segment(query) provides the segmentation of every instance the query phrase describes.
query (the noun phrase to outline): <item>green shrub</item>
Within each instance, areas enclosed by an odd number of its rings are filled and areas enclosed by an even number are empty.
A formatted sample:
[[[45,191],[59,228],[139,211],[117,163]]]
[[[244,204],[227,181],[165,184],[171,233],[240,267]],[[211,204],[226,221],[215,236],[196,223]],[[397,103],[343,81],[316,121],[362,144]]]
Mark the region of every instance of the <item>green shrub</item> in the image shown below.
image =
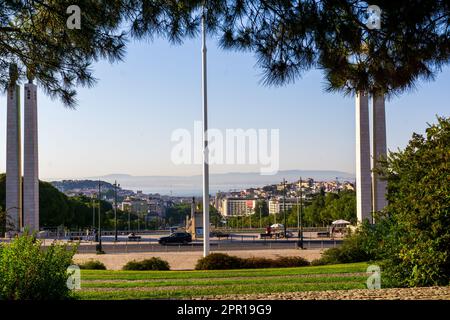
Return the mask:
[[[72,298],[71,292],[67,285],[67,281],[70,275],[68,274],[67,269],[72,263],[72,258],[76,251],[76,246],[71,247],[55,243],[46,248],[42,248],[42,243],[33,236],[26,234],[15,239],[9,244],[1,244],[0,249],[0,300],[55,300]]]
[[[326,262],[319,258],[320,259],[315,259],[311,261],[310,265],[313,266],[322,266],[327,264]]]
[[[240,269],[242,266],[242,259],[238,258],[239,257],[231,256],[226,254],[218,253],[212,253],[205,257],[198,260],[195,269],[198,270],[217,270]]]
[[[281,257],[274,260],[274,267],[281,268],[299,267],[308,266],[310,265],[310,262],[304,258],[300,257]]]
[[[152,270],[156,270],[165,271],[170,270],[170,266],[168,262],[157,257],[151,257],[153,258],[143,260],[141,261],[134,261],[134,260],[127,263],[122,269],[131,271],[132,270],[139,271]]]
[[[91,260],[79,265],[80,269],[91,270],[106,270],[106,266],[101,262],[97,260]]]
[[[196,267],[196,270],[217,270],[240,269],[274,268],[299,267],[308,266],[309,262],[305,259],[301,257],[281,257],[276,259],[260,258],[241,258],[220,253],[213,253],[204,258],[198,260]]]
[[[409,232],[395,224],[392,229],[392,234],[386,241],[381,267],[383,271],[383,283],[389,287],[411,287],[434,286],[446,286],[450,284],[450,267],[449,256],[450,249],[448,249],[450,241],[450,235],[443,242],[443,238],[431,239],[428,233],[422,234]]]
[[[242,259],[241,268],[251,269],[260,268],[282,268],[297,267],[301,267],[310,265],[310,263],[305,259],[301,257],[280,257],[276,259],[260,258],[252,258]]]
[[[274,260],[266,258],[261,258],[254,257],[250,258],[241,258],[240,269],[248,269],[267,268],[273,268],[274,266]]]
[[[371,225],[366,221],[357,229],[355,233],[347,235],[341,246],[334,248],[327,249],[318,260],[314,261],[314,265],[318,265],[335,264],[360,262],[373,261],[381,259],[382,249],[384,247],[383,238],[387,233],[387,221],[383,220],[374,225]]]
[[[407,146],[402,150],[390,153],[388,158],[381,162],[381,167],[378,173],[388,182],[388,191],[387,195],[388,205],[384,210],[391,223],[389,233],[384,237],[383,262],[382,266],[383,274],[383,282],[390,286],[401,287],[432,286],[447,286],[450,282],[450,152],[450,118],[437,117],[437,124],[430,124],[423,135],[414,133]]]

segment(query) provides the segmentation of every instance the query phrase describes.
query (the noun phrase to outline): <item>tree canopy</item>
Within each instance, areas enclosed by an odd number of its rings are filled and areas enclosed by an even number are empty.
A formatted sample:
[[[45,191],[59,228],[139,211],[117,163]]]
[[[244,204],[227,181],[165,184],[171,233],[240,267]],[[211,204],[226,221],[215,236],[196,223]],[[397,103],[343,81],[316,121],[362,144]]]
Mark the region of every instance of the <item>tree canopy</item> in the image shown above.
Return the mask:
[[[4,88],[9,84],[9,68],[11,64],[17,64],[19,73],[19,80],[23,80],[36,78],[41,88],[52,97],[58,97],[68,106],[75,106],[76,86],[92,86],[95,82],[90,65],[95,61],[104,58],[114,61],[119,60],[123,57],[125,42],[125,33],[119,30],[120,24],[123,18],[122,1],[116,0],[101,1],[89,0],[70,1],[66,0],[45,0],[41,1],[21,0],[4,0],[0,12],[0,85]],[[67,22],[70,16],[67,12],[67,8],[76,3],[81,9],[81,29],[68,29]]]
[[[264,76],[263,81],[270,85],[280,85],[294,81],[312,67],[324,70],[327,89],[351,93],[362,90],[373,93],[399,93],[414,86],[418,79],[432,79],[442,66],[449,62],[450,50],[449,24],[450,18],[450,5],[448,1],[394,1],[381,0],[376,3],[381,9],[381,29],[372,29],[366,26],[368,2],[353,0],[328,1],[302,0],[293,1],[283,0],[116,0],[4,0],[0,12],[0,85],[5,87],[9,80],[8,72],[11,62],[19,65],[19,79],[36,78],[42,89],[51,96],[60,98],[68,106],[75,106],[76,86],[91,86],[96,82],[91,67],[92,63],[101,59],[116,61],[123,59],[127,40],[133,38],[137,39],[163,37],[174,43],[179,43],[198,34],[201,16],[204,12],[208,32],[219,37],[223,48],[252,51],[256,53],[258,65],[262,68]],[[71,29],[67,27],[68,14],[66,9],[72,5],[78,5],[81,11],[81,29]]]
[[[329,1],[301,0],[297,1],[275,0],[266,0],[254,1],[238,0],[228,6],[224,16],[222,47],[254,51],[258,58],[258,63],[263,69],[265,83],[279,85],[295,81],[305,71],[313,67],[324,70],[327,90],[353,93],[360,90],[372,93],[395,94],[413,87],[418,79],[432,79],[442,66],[449,62],[450,48],[449,26],[450,18],[450,5],[448,1],[376,1],[381,10],[381,29],[372,29],[367,24],[369,3],[365,1],[349,0]]]

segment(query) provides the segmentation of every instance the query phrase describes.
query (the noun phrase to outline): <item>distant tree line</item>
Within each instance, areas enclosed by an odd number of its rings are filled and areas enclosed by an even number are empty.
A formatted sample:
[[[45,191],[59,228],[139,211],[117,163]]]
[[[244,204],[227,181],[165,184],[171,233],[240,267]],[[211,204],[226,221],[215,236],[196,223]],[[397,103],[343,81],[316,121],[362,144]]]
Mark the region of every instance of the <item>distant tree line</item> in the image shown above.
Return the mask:
[[[39,188],[40,212],[40,228],[55,228],[59,226],[63,226],[73,230],[87,228],[92,226],[93,218],[93,205],[95,206],[95,217],[96,225],[98,222],[98,202],[96,201],[93,203],[91,198],[85,196],[69,197],[47,182],[39,181]],[[114,215],[112,205],[108,202],[101,200],[101,214],[102,226],[105,228],[112,228],[114,225]],[[0,230],[4,232],[6,224],[6,208],[5,204],[6,186],[6,174],[0,174],[0,206],[4,212],[0,216]],[[123,213],[119,211],[118,214],[121,219],[125,218]]]

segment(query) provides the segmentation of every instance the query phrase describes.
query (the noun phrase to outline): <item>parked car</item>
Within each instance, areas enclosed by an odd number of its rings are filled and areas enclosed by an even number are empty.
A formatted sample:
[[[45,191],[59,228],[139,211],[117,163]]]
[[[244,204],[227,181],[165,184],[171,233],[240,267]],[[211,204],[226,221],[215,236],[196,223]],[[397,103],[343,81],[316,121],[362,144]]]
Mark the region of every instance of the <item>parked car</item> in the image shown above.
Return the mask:
[[[220,239],[221,238],[226,238],[228,239],[231,235],[228,233],[227,233],[220,231],[214,231],[210,233],[210,237],[216,237]]]
[[[286,238],[291,238],[295,237],[293,233],[291,231],[287,231],[286,234]]]
[[[289,238],[293,238],[294,236],[294,234],[292,232],[288,231],[287,230],[286,235],[284,231],[278,231],[273,234],[277,239],[286,238],[286,239]]]
[[[330,232],[317,232],[317,237],[319,238],[330,237]]]
[[[177,233],[173,233],[169,236],[165,237],[161,237],[158,242],[163,245],[170,243],[186,244],[192,242],[192,238],[191,234],[184,232],[175,232]]]

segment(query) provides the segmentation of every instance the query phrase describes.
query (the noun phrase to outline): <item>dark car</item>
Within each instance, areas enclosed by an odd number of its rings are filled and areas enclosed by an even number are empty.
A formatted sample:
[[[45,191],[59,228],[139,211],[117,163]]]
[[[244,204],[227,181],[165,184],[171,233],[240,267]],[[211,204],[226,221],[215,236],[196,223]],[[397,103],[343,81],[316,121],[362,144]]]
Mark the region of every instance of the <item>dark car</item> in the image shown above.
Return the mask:
[[[215,237],[220,238],[218,239],[224,238],[228,239],[230,236],[230,234],[229,233],[225,233],[221,231],[214,231],[210,233],[210,237]]]
[[[171,243],[186,244],[192,242],[192,238],[191,234],[183,232],[176,232],[167,237],[161,237],[158,242],[163,245],[166,244]]]

